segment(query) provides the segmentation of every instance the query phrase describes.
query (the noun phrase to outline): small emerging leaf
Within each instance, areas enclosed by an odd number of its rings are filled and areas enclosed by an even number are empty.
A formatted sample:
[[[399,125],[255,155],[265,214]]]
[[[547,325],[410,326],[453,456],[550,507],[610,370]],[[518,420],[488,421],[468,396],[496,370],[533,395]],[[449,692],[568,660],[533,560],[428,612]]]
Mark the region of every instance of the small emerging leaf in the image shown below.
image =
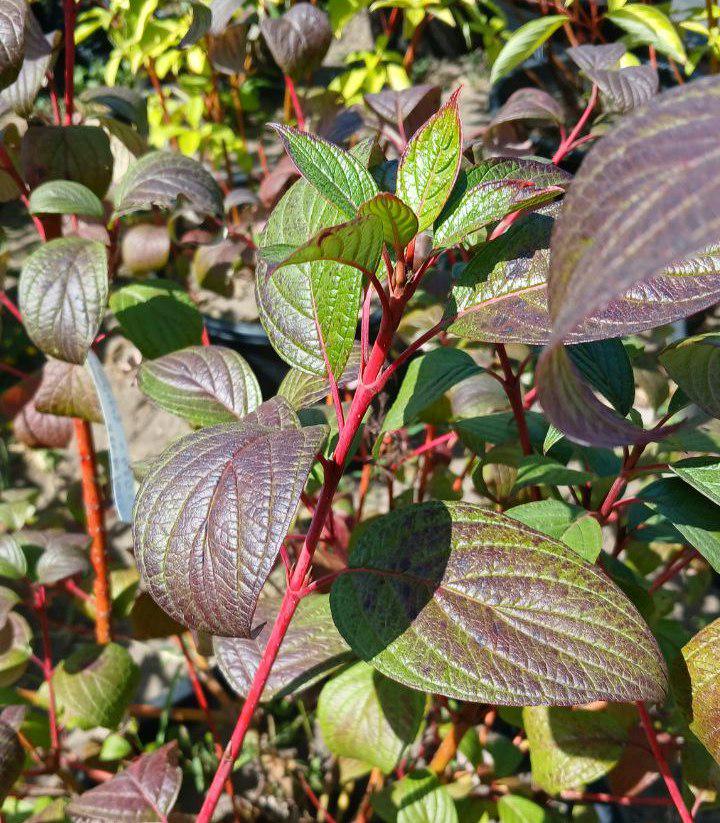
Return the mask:
[[[398,197],[388,192],[382,192],[361,205],[358,211],[358,215],[375,215],[381,221],[384,243],[399,255],[418,232],[418,222],[414,212]]]

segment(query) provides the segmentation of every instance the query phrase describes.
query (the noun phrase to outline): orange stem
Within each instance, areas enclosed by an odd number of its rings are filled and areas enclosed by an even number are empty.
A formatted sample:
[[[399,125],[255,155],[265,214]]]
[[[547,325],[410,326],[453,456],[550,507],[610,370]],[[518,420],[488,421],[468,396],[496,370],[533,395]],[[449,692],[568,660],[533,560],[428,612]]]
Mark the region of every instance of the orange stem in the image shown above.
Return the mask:
[[[97,466],[91,424],[85,420],[75,419],[74,425],[81,470],[82,493],[86,519],[87,532],[91,540],[90,551],[90,560],[94,571],[93,592],[95,611],[95,635],[98,643],[105,644],[111,641],[111,628],[110,624],[111,604],[108,573],[104,513],[97,475]]]

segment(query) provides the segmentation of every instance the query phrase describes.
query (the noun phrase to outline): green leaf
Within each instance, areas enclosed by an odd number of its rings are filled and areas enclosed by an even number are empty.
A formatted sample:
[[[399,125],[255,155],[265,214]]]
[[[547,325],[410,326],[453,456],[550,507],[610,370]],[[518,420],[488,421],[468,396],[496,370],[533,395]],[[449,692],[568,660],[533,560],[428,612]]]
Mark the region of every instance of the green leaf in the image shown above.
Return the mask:
[[[659,360],[670,376],[691,400],[713,417],[720,417],[720,349],[720,334],[712,332],[683,340],[665,349],[660,356]]]
[[[595,563],[602,549],[602,530],[597,520],[589,514],[580,518],[564,531],[560,539],[569,546],[586,561],[590,563]]]
[[[587,785],[609,773],[619,761],[629,737],[629,727],[635,723],[637,716],[634,707],[611,705],[600,711],[540,706],[523,708],[523,723],[529,744],[533,782],[551,795],[567,790],[581,790]]]
[[[114,642],[103,646],[92,644],[83,644],[56,666],[52,680],[59,712],[65,725],[87,729],[98,727],[115,728],[121,720],[138,684],[140,673],[126,649]]]
[[[427,769],[411,771],[402,778],[372,795],[371,800],[373,808],[385,823],[457,823],[458,816],[453,799],[446,787],[441,784],[437,776]]]
[[[382,428],[383,432],[396,430],[416,421],[422,412],[438,400],[451,388],[462,381],[483,371],[466,351],[450,347],[440,347],[411,360],[396,398],[385,417]]]
[[[115,212],[119,216],[156,206],[173,209],[179,199],[185,201],[196,210],[203,213],[221,216],[223,212],[223,193],[213,176],[198,161],[186,156],[165,151],[155,151],[141,157],[133,163],[118,184],[115,193]]]
[[[279,386],[277,394],[286,398],[290,404],[296,411],[314,405],[330,395],[330,390],[328,377],[308,374],[297,369],[292,369],[285,376]],[[353,349],[343,374],[337,379],[338,387],[343,388],[357,381],[359,373],[360,361],[360,348],[357,344]]]
[[[632,407],[635,395],[635,385],[632,367],[627,352],[620,339],[615,338],[579,344],[566,348],[570,359],[585,379],[605,397],[621,415],[626,416]]]
[[[434,237],[434,248],[449,247],[458,244],[468,235],[489,224],[500,220],[512,212],[540,205],[553,199],[562,194],[570,179],[569,175],[551,164],[525,160],[510,160],[503,158],[492,158],[465,172],[461,173],[452,195],[436,222]]]
[[[500,823],[550,823],[551,818],[548,812],[540,806],[533,802],[519,795],[505,795],[499,798],[497,805],[500,821]]]
[[[519,27],[510,37],[504,45],[492,67],[490,81],[494,83],[502,77],[508,74],[527,59],[550,38],[555,31],[568,21],[567,15],[548,15],[533,20]]]
[[[263,700],[297,693],[312,686],[350,658],[349,649],[336,629],[331,616],[328,595],[320,594],[303,598],[289,626],[263,692]],[[213,637],[213,647],[219,668],[227,681],[237,694],[244,698],[248,694],[280,608],[280,599],[263,596],[258,603],[255,620],[264,624],[257,635],[252,638]]]
[[[564,438],[564,434],[554,426],[550,425],[543,443],[542,452],[545,454],[552,450],[553,446],[559,442]]]
[[[720,461],[714,457],[694,457],[682,460],[670,465],[670,469],[684,481],[720,507]]]
[[[185,290],[172,281],[154,279],[130,284],[119,289],[110,296],[109,305],[124,334],[140,351],[144,358],[156,358],[201,342],[203,322],[200,313]]]
[[[325,425],[302,427],[285,399],[275,397],[238,421],[204,428],[171,444],[152,465],[137,494],[134,512],[135,559],[146,587],[157,604],[179,623],[216,636],[250,637],[255,626],[253,618],[260,593],[277,560],[311,468],[328,432]]]
[[[28,335],[45,354],[71,363],[82,364],[97,333],[104,315],[108,292],[108,266],[106,249],[102,243],[76,237],[53,239],[40,247],[27,258],[23,266],[18,286],[19,305]]]
[[[27,561],[20,545],[14,537],[8,534],[0,535],[0,577],[3,577],[14,580],[22,579],[27,573]]]
[[[271,246],[285,245],[296,249],[322,229],[338,224],[346,217],[341,211],[322,197],[314,186],[303,179],[294,183],[271,213],[261,240],[261,253],[258,260],[256,278],[256,295],[260,319],[274,348],[283,360],[304,372],[321,376],[325,375],[326,370],[321,350],[310,285],[309,266],[289,266],[272,273],[262,257],[262,249]],[[317,263],[315,267],[325,266],[335,270],[339,266],[331,263]],[[357,279],[356,273],[348,269],[349,277]]]
[[[693,637],[681,650],[686,669],[682,674],[681,693],[681,705],[690,721],[690,728],[718,763],[720,763],[720,668],[718,664],[718,648],[720,644],[720,619],[716,619]]]
[[[288,154],[302,176],[329,202],[339,209],[346,219],[355,217],[360,206],[378,193],[377,185],[366,167],[351,153],[317,136],[289,127],[270,123],[282,140]]]
[[[414,688],[468,701],[512,705],[582,704],[597,699],[615,701],[664,700],[666,677],[664,662],[655,641],[633,605],[599,569],[582,561],[570,548],[511,519],[470,504],[433,502],[406,506],[368,523],[357,539],[348,564],[352,571],[335,579],[331,591],[331,606],[336,625],[355,653],[388,676]]]
[[[460,88],[453,93],[448,102],[417,131],[408,144],[400,160],[397,172],[397,195],[412,209],[418,220],[418,231],[423,231],[431,226],[442,210],[454,186],[460,166],[462,143],[462,133],[457,100]]]
[[[382,192],[361,205],[358,211],[358,215],[374,215],[381,221],[384,242],[389,248],[393,249],[398,256],[418,232],[418,220],[411,208],[404,203],[399,197],[387,192]]]
[[[519,505],[509,509],[505,512],[507,516],[549,536],[559,540],[567,531],[584,510],[580,507],[569,504],[562,501],[549,499]]]
[[[641,490],[639,496],[656,510],[675,527],[681,536],[705,558],[716,571],[720,572],[720,507],[709,502],[706,497],[695,490],[678,478],[663,478],[652,483]]]
[[[682,40],[675,26],[665,13],[659,7],[629,3],[605,15],[605,19],[609,20],[632,36],[636,42],[654,46],[659,52],[683,64],[687,61],[687,57]]]
[[[419,734],[426,707],[426,697],[423,693],[409,689],[390,679],[363,662],[359,662],[326,683],[321,692],[318,702],[317,717],[324,742],[334,755],[352,757],[378,767],[386,774],[390,773]]]
[[[277,270],[286,266],[325,261],[330,261],[356,268],[368,277],[375,273],[380,260],[383,243],[382,225],[379,219],[370,214],[339,225],[323,230],[298,249],[293,251],[278,264]],[[274,251],[274,247],[263,247],[263,254],[271,262]]]
[[[107,762],[118,761],[130,757],[133,752],[132,744],[121,734],[115,733],[109,735],[103,740],[100,752],[98,756],[100,761]]]
[[[10,611],[0,633],[0,689],[13,685],[25,672],[29,660],[32,655],[31,641],[34,634],[23,615]]]
[[[531,486],[543,485],[554,486],[560,486],[581,485],[592,480],[594,476],[588,472],[567,467],[549,457],[537,455],[530,455],[525,457],[518,467],[518,472],[515,486],[516,490]]]
[[[44,182],[59,180],[75,182],[89,188],[99,199],[104,196],[112,180],[113,160],[109,139],[105,131],[97,126],[53,126],[29,126],[23,137],[21,145],[21,163],[24,177],[32,191]]]
[[[482,454],[486,443],[501,444],[518,438],[517,424],[512,412],[500,412],[491,414],[454,421],[453,425],[463,442],[469,449],[477,454]],[[531,442],[534,446],[541,447],[548,430],[548,425],[542,416],[535,412],[526,413]]]
[[[138,376],[138,384],[141,390],[162,408],[199,426],[206,426],[237,420],[258,407],[262,401],[260,387],[247,361],[235,351],[219,346],[192,346],[142,364]]]
[[[79,183],[63,180],[57,180],[39,185],[31,194],[29,204],[29,211],[33,214],[72,214],[99,218],[103,218],[104,212],[102,202],[93,192]]]

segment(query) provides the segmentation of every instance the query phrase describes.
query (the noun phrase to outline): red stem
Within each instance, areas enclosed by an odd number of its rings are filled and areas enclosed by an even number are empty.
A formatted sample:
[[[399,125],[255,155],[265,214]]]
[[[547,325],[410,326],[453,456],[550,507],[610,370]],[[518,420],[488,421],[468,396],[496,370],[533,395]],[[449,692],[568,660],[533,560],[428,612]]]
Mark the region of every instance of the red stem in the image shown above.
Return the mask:
[[[85,420],[75,419],[74,425],[81,470],[82,493],[85,512],[87,533],[91,540],[90,559],[94,571],[93,594],[95,613],[95,634],[98,643],[105,644],[111,641],[111,628],[110,624],[111,604],[107,559],[104,513],[97,475],[97,463],[93,440],[91,424]]]
[[[505,377],[503,384],[505,388],[518,429],[520,442],[524,455],[532,455],[532,448],[518,376],[514,374],[504,344],[497,344],[496,349]]]
[[[653,594],[667,582],[673,578],[693,561],[698,553],[693,549],[686,548],[679,557],[675,558],[668,566],[652,583],[649,589],[649,593]]]
[[[672,800],[664,797],[646,797],[620,796],[603,793],[589,793],[567,790],[562,793],[562,798],[573,802],[590,803],[614,804],[622,806],[664,806],[673,805]]]
[[[298,130],[305,131],[305,118],[299,101],[294,83],[292,79],[289,75],[285,75],[285,85],[293,107],[297,122]]]
[[[378,390],[374,385],[388,354],[407,299],[404,297],[390,303],[390,312],[383,314],[380,328],[365,369],[366,378],[372,388],[362,382],[355,391],[345,424],[331,459],[325,465],[324,484],[318,499],[311,522],[283,598],[280,609],[235,727],[195,823],[210,823],[226,780],[241,749],[245,735],[262,695],[264,688],[277,654],[302,595],[311,566],[313,555],[332,507],[332,502],[356,434],[367,411]]]
[[[587,122],[596,104],[598,97],[598,86],[593,84],[591,94],[587,105],[582,115],[566,139],[562,141],[551,161],[553,164],[557,164],[567,156],[575,147],[575,141]]]
[[[74,37],[77,8],[74,0],[63,0],[64,19],[65,57],[65,87],[64,91],[65,113],[64,124],[68,125],[72,124],[74,104],[74,81],[75,47]]]
[[[693,818],[686,806],[657,740],[654,728],[644,703],[638,701],[636,704],[640,717],[650,748],[659,770],[664,780],[671,798],[683,823],[693,823]]]
[[[55,694],[52,680],[53,672],[52,653],[46,607],[47,601],[47,596],[45,587],[41,585],[34,589],[33,605],[37,615],[40,626],[43,652],[42,667],[44,676],[48,689],[48,705],[51,758],[55,761],[59,757],[60,749],[60,743]]]

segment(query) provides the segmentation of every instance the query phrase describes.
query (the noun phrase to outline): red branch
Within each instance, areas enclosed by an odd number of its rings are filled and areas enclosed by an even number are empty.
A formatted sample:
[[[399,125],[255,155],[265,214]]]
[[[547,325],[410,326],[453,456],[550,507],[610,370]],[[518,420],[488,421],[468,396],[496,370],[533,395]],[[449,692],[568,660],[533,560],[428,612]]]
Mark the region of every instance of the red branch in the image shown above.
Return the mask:
[[[54,688],[52,681],[53,672],[52,653],[46,607],[47,603],[47,594],[44,586],[38,586],[33,591],[33,605],[39,621],[41,632],[43,655],[40,665],[48,688],[48,707],[51,753],[51,759],[56,763],[60,753],[60,744],[56,702]]]
[[[65,87],[64,91],[65,113],[64,124],[68,125],[72,124],[74,104],[74,81],[75,47],[74,37],[76,16],[77,12],[75,0],[63,0],[64,20],[65,70]]]
[[[95,613],[95,631],[97,642],[103,644],[110,642],[111,638],[110,616],[111,608],[107,560],[104,514],[97,474],[97,464],[93,440],[91,423],[75,418],[74,425],[81,471],[82,493],[86,519],[87,532],[91,540],[90,559],[94,571],[93,594]]]
[[[637,702],[636,704],[640,717],[651,751],[666,785],[671,798],[683,823],[693,823],[693,818],[685,804],[680,791],[659,745],[651,719],[643,702]]]

